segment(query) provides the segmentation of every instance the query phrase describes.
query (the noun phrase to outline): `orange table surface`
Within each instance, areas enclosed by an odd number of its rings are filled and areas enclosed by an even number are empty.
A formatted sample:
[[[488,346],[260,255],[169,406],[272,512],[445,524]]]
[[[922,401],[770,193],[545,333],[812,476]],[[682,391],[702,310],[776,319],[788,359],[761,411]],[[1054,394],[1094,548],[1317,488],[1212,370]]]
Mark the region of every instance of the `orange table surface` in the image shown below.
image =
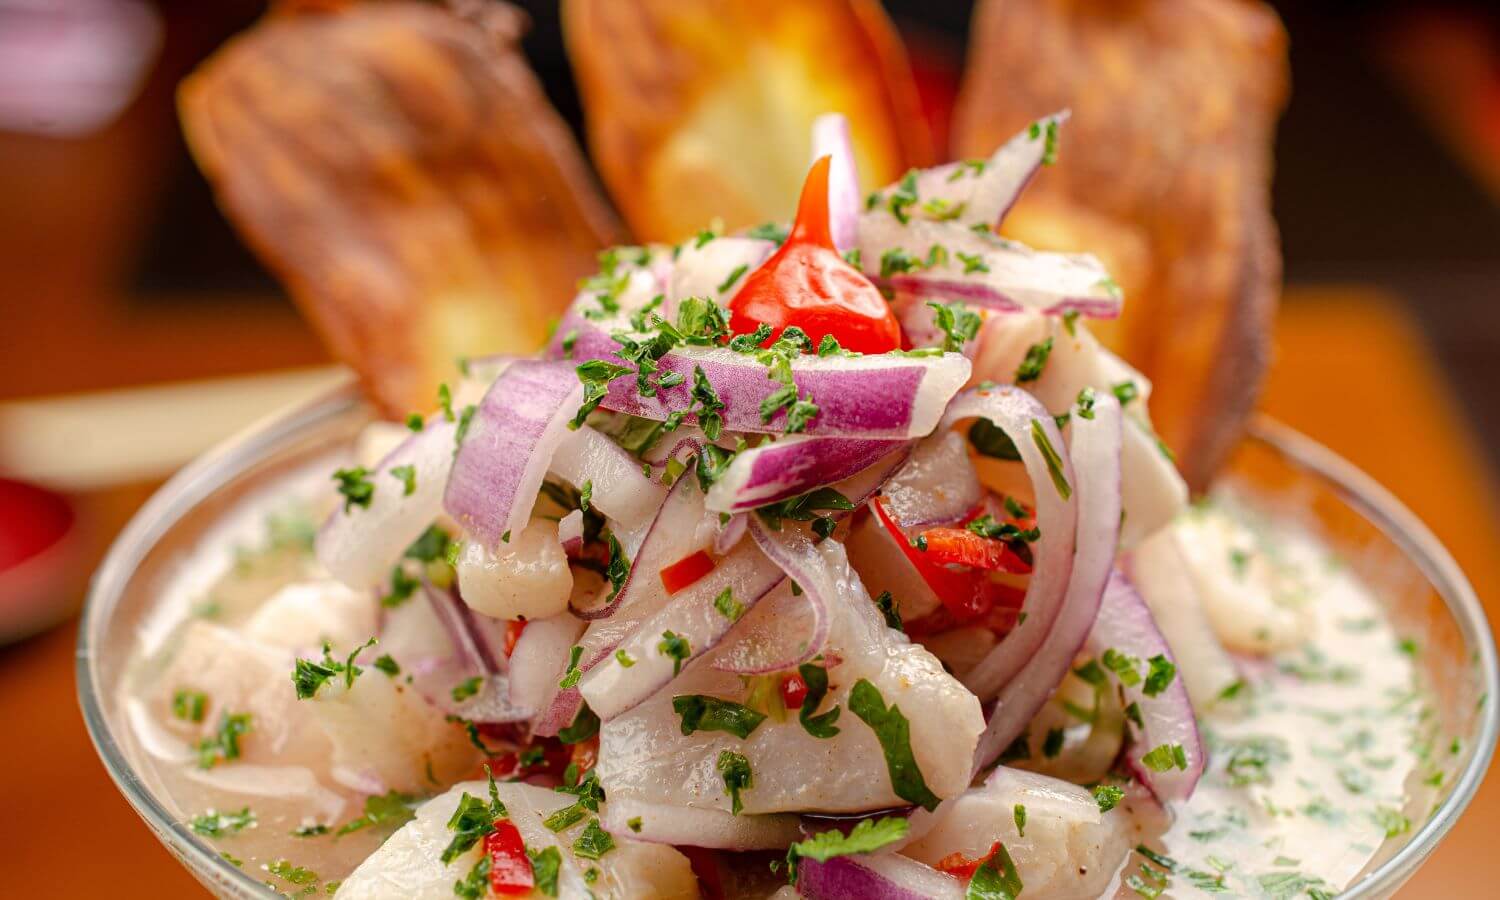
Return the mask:
[[[1369,290],[1320,287],[1292,290],[1276,325],[1277,355],[1261,408],[1322,441],[1381,481],[1429,523],[1467,572],[1494,619],[1500,608],[1500,530],[1492,476],[1437,364],[1413,324],[1390,299]],[[0,653],[0,710],[0,794],[6,813],[0,823],[7,897],[197,897],[203,892],[139,822],[112,785],[87,740],[76,704],[73,669],[76,621]],[[1500,830],[1500,784],[1491,778],[1436,854],[1401,893],[1403,897],[1481,898],[1495,896],[1491,843]],[[1421,411],[1423,428],[1411,428],[1411,411]]]

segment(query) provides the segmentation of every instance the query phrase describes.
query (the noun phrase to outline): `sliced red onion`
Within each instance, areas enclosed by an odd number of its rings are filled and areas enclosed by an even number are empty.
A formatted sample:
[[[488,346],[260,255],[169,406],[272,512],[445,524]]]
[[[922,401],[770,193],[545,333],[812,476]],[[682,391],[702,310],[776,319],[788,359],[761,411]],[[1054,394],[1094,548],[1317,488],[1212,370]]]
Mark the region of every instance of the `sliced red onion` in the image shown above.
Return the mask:
[[[1056,129],[1070,117],[1069,111],[1064,110],[1038,120],[997,149],[977,172],[975,166],[963,163],[951,163],[921,171],[917,178],[917,193],[922,203],[939,200],[950,210],[958,209],[955,221],[965,225],[984,224],[998,227],[1021,193],[1033,179],[1044,159],[1049,128]],[[883,193],[888,195],[894,186],[889,186]]]
[[[719,236],[700,244],[691,240],[683,244],[674,265],[667,293],[667,304],[662,316],[675,319],[677,304],[687,297],[709,298],[725,307],[747,279],[748,275],[762,264],[775,250],[777,245],[772,241],[749,237]]]
[[[583,545],[583,514],[581,510],[572,510],[559,520],[558,531],[558,538],[566,554],[570,557],[575,557],[581,552]]]
[[[432,704],[445,712],[479,723],[507,723],[525,721],[535,714],[534,708],[519,706],[512,702],[503,657],[489,644],[490,632],[452,591],[425,584],[421,592],[447,637],[451,648],[451,657],[429,666],[410,666],[414,686]],[[462,700],[453,698],[453,688],[476,675],[483,678],[477,693]]]
[[[748,514],[741,513],[731,516],[729,520],[722,525],[714,540],[714,553],[718,555],[726,555],[746,534],[748,523]]]
[[[1063,602],[1072,571],[1077,527],[1077,480],[1063,440],[1050,413],[1029,393],[1011,385],[967,390],[952,402],[941,426],[945,431],[962,419],[987,418],[1013,440],[1033,486],[1036,504],[1036,524],[1041,538],[1033,545],[1034,567],[1022,608],[1023,620],[962,680],[983,702],[990,699],[1030,661],[1050,630]],[[1042,446],[1050,447],[1057,456],[1054,475]]]
[[[1125,701],[1138,703],[1144,727],[1133,735],[1126,753],[1126,761],[1139,780],[1161,801],[1182,801],[1189,798],[1204,770],[1206,758],[1194,711],[1183,678],[1174,677],[1165,689],[1152,696],[1145,693],[1145,680],[1133,685],[1121,685]],[[1172,652],[1145,603],[1125,576],[1117,570],[1110,579],[1098,617],[1088,638],[1089,647],[1099,653],[1111,648],[1145,662],[1158,655],[1173,661]],[[1142,757],[1151,750],[1164,746],[1171,748],[1180,747],[1187,763],[1185,768],[1173,767],[1159,773],[1144,764]]]
[[[542,709],[549,696],[553,692],[567,665],[571,648],[575,645],[584,627],[581,621],[570,615],[561,615],[528,622],[515,644],[510,660],[509,698],[514,705],[535,710]]]
[[[717,809],[706,809],[649,802],[613,792],[600,811],[601,824],[610,832],[642,841],[737,851],[782,850],[801,837],[796,816],[791,814],[733,815]]]
[[[924,864],[895,853],[834,857],[824,862],[808,859],[799,860],[797,890],[805,900],[964,900],[966,884]]]
[[[908,357],[887,354],[845,357],[804,355],[792,362],[793,379],[800,392],[812,398],[821,410],[807,425],[806,434],[829,437],[903,440],[928,434],[934,428],[948,402],[968,378],[972,366],[960,353],[928,357]],[[634,377],[616,378],[601,405],[607,409],[658,421],[695,405],[690,395],[695,368],[701,368],[725,408],[720,414],[728,430],[761,433],[783,433],[786,415],[780,411],[768,424],[761,421],[759,409],[762,401],[781,386],[767,377],[768,369],[753,356],[724,348],[680,347],[665,354],[659,362],[660,371],[681,374],[684,383],[657,391],[657,397],[640,396]],[[572,361],[603,359],[618,364],[618,344],[600,324],[571,311],[560,329],[577,332]]]
[[[1118,545],[1121,504],[1120,478],[1121,412],[1117,399],[1108,394],[1095,397],[1092,419],[1083,417],[1075,405],[1071,427],[1072,443],[1068,449],[1076,475],[1077,537],[1066,593],[1050,627],[1019,670],[1002,681],[996,704],[976,750],[976,772],[989,764],[1021,734],[1065,676],[1099,615],[1100,601],[1113,568]],[[991,655],[1004,652],[1010,637],[1006,637]],[[1049,486],[1044,483],[1036,489],[1046,491]],[[1042,571],[1040,562],[1033,583]],[[978,668],[992,662],[987,657]]]
[[[353,588],[367,588],[383,582],[404,552],[443,511],[443,495],[453,461],[455,424],[435,416],[420,433],[412,435],[388,453],[366,478],[375,487],[368,506],[352,505],[335,509],[321,527],[315,545],[318,561],[336,578]],[[392,474],[393,468],[413,466],[413,491],[407,495],[404,480]]]
[[[737,621],[718,609],[714,599],[726,589],[731,589],[733,599],[748,610],[783,580],[784,574],[763,555],[757,544],[744,543],[718,561],[713,571],[670,597],[670,601],[646,618],[607,655],[585,674],[578,688],[595,713],[604,721],[631,709],[673,679],[681,667],[717,645]],[[689,656],[681,661],[660,652],[658,646],[668,630],[688,641]],[[660,592],[659,568],[653,565],[635,578],[657,582],[653,587]],[[751,521],[750,532],[754,537],[758,523]],[[632,661],[626,667],[619,654]],[[826,624],[821,634],[826,639]]]
[[[499,665],[490,648],[477,638],[472,612],[453,590],[439,588],[424,583],[423,594],[452,644],[454,657],[466,669],[475,674],[489,673],[499,671]]]
[[[580,489],[587,483],[592,485],[591,502],[604,515],[627,531],[644,525],[661,505],[667,489],[643,475],[640,462],[607,436],[585,425],[563,437],[551,459],[549,471]]]
[[[1087,254],[1068,254],[1039,251],[997,236],[978,233],[953,222],[935,222],[914,218],[904,224],[882,209],[861,215],[859,238],[862,267],[877,283],[920,300],[959,302],[1000,312],[1036,311],[1054,315],[1075,311],[1090,318],[1113,318],[1119,316],[1122,305],[1119,289],[1096,258]],[[898,251],[914,262],[906,271],[892,271],[889,261]],[[943,248],[944,255],[927,265],[933,247]]]
[[[567,425],[582,401],[582,387],[570,362],[524,360],[512,364],[498,377],[474,412],[466,437],[456,452],[442,507],[473,537],[489,547],[498,546],[505,534],[524,530],[553,453],[568,434]]]
[[[829,185],[829,214],[830,232],[836,247],[841,253],[856,246],[859,215],[862,205],[856,164],[848,123],[843,114],[827,113],[814,120],[812,131],[812,162],[824,156],[830,157]]]
[[[706,499],[707,509],[719,512],[739,512],[793,497],[849,478],[872,465],[895,449],[902,442],[870,440],[845,440],[794,435],[739,452],[724,474],[711,488]]]

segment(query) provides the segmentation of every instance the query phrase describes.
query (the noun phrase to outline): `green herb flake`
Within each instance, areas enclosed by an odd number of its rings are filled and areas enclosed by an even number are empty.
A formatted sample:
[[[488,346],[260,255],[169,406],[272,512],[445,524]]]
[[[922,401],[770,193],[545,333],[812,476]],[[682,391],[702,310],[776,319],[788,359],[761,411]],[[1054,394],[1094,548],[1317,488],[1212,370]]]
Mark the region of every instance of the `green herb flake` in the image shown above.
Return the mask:
[[[210,769],[219,763],[238,759],[241,755],[240,739],[251,730],[252,716],[247,713],[231,714],[226,712],[221,717],[214,734],[199,741],[195,746],[198,767],[202,769]]]
[[[737,622],[745,611],[745,606],[733,597],[732,587],[727,587],[715,597],[714,604],[715,610],[731,622]]]
[[[1030,345],[1025,354],[1015,373],[1015,384],[1025,384],[1038,380],[1043,372],[1053,347],[1053,339],[1049,337],[1039,343]]]
[[[1124,790],[1118,786],[1101,784],[1094,787],[1092,793],[1101,813],[1106,813],[1114,809],[1124,797]]]
[[[484,681],[483,676],[471,676],[450,689],[452,698],[455,702],[463,702],[477,695],[481,689]]]
[[[295,865],[283,858],[275,860],[266,866],[266,870],[277,877],[294,885],[303,886],[314,884],[319,880],[319,876],[313,871],[307,868]]]
[[[674,677],[680,673],[683,662],[690,658],[692,652],[688,640],[672,631],[668,630],[662,633],[662,639],[657,645],[657,649],[660,654],[674,660],[673,671]]]
[[[882,614],[887,627],[904,632],[904,624],[900,615],[899,608],[890,591],[885,590],[873,600]]]
[[[1072,489],[1065,476],[1061,458],[1043,429],[1041,420],[1033,420],[1031,428],[1033,441],[1036,446],[1043,456],[1055,488],[1064,501],[1070,498],[1072,494]]]
[[[598,819],[591,819],[579,837],[574,841],[572,848],[575,855],[581,858],[597,860],[616,847],[611,834],[600,826]]]
[[[527,848],[527,854],[532,864],[534,885],[536,890],[547,896],[558,897],[558,884],[561,865],[561,855],[557,847],[550,846],[542,850],[538,851]]]
[[[415,466],[409,464],[393,467],[389,470],[389,474],[403,484],[403,496],[410,496],[415,492],[417,484]]]
[[[373,498],[376,486],[368,479],[369,473],[362,465],[349,468],[342,468],[336,471],[332,477],[337,484],[337,492],[344,497],[343,511],[347,514],[356,506],[368,508]]]
[[[1174,743],[1160,745],[1150,750],[1142,756],[1141,761],[1146,767],[1155,772],[1162,773],[1175,769],[1186,770],[1187,764],[1184,748],[1179,744]]]
[[[736,816],[743,810],[741,791],[753,788],[753,776],[748,759],[744,755],[727,750],[720,753],[716,762],[716,768],[723,778],[726,793],[731,799],[731,813]]]
[[[828,712],[818,715],[813,715],[829,691],[829,681],[826,668],[812,663],[803,663],[798,668],[798,673],[806,686],[807,692],[799,711],[799,721],[805,731],[815,738],[828,739],[837,735],[841,730],[835,725],[841,713],[841,708],[836,705]]]
[[[1013,820],[1017,828],[1018,836],[1024,837],[1024,831],[1027,819],[1026,807],[1022,804],[1015,804],[1013,808]]]
[[[972,876],[965,895],[966,900],[1016,900],[1024,888],[1014,863],[1005,847],[1001,844],[992,855],[982,863]]]
[[[207,695],[201,692],[183,689],[174,692],[172,708],[174,717],[180,720],[195,723],[203,722],[208,700]]]
[[[887,707],[878,689],[866,679],[859,679],[851,690],[848,700],[850,711],[872,729],[882,747],[893,792],[899,797],[931,811],[936,808],[940,800],[927,786],[910,747],[909,723],[896,705]]]
[[[739,703],[705,695],[679,695],[673,697],[672,708],[681,718],[680,728],[684,736],[700,731],[721,731],[745,740],[766,719],[765,715]]]
[[[236,812],[221,813],[212,809],[193,818],[189,823],[190,828],[199,835],[210,837],[219,837],[240,832],[247,828],[253,828],[256,824],[256,816],[248,806]]]
[[[382,795],[373,795],[365,797],[363,814],[339,827],[336,834],[341,836],[367,828],[382,826],[389,826],[392,830],[415,818],[415,807],[419,801],[416,797],[392,790]]]

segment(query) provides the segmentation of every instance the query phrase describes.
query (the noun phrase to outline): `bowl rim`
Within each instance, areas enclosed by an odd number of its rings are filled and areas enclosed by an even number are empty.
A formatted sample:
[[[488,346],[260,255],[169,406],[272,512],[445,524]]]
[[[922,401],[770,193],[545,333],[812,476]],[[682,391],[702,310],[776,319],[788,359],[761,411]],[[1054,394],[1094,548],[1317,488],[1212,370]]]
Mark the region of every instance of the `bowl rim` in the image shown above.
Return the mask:
[[[158,800],[135,773],[109,727],[91,648],[139,564],[165,533],[206,497],[256,464],[286,440],[346,414],[362,402],[353,379],[260,420],[183,467],[149,498],[117,537],[92,578],[80,620],[75,666],[79,704],[89,736],[109,775],[136,813],[200,879],[211,871],[219,884],[245,897],[264,895],[265,885],[204,842]],[[1471,757],[1440,806],[1424,822],[1406,845],[1339,895],[1344,898],[1376,897],[1397,888],[1417,869],[1471,803],[1489,767],[1500,726],[1500,666],[1488,620],[1474,590],[1451,555],[1421,520],[1377,481],[1318,442],[1263,414],[1255,415],[1241,440],[1264,443],[1300,467],[1322,478],[1410,558],[1438,590],[1464,638],[1476,654],[1485,697]]]

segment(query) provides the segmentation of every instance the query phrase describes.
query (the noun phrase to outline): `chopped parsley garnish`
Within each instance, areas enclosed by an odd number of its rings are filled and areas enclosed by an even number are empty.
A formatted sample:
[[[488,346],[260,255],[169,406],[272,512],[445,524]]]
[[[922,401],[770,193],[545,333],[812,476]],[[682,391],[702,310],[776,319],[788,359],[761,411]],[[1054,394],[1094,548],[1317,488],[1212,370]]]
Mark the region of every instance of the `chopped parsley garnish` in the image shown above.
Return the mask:
[[[1119,402],[1122,408],[1126,406],[1131,402],[1139,397],[1139,388],[1135,382],[1127,380],[1116,384],[1111,387],[1111,391]]]
[[[1020,554],[1029,558],[1029,551],[1024,545],[1040,540],[1039,528],[1022,529],[1011,523],[996,522],[991,514],[986,513],[970,521],[966,527],[968,531],[981,537],[1002,541],[1010,545]]]
[[[438,389],[438,396],[439,406],[446,421],[453,422],[456,418],[453,410],[452,401],[452,394],[449,386],[445,383],[441,383]]]
[[[842,709],[836,705],[829,711],[820,715],[813,714],[828,692],[829,682],[826,668],[812,663],[804,663],[798,667],[798,673],[805,685],[807,691],[799,711],[799,722],[806,731],[815,738],[824,739],[832,738],[841,731],[835,724],[840,715]]]
[[[1141,761],[1148,768],[1157,773],[1163,773],[1175,768],[1186,771],[1188,765],[1185,751],[1181,744],[1172,743],[1160,745],[1152,749],[1142,756]]]
[[[449,534],[439,526],[431,525],[404,552],[403,557],[423,562],[433,562],[446,558],[451,540]]]
[[[710,441],[717,440],[722,432],[723,420],[720,414],[725,407],[700,366],[695,366],[690,396],[697,406],[691,411],[696,412],[699,426]]]
[[[569,661],[564,674],[558,685],[560,689],[566,690],[575,687],[581,678],[582,672],[579,665],[583,651],[583,647],[575,644],[570,650]]]
[[[406,420],[406,427],[413,432],[419,432],[423,430],[425,424],[423,416],[414,412],[409,414]]]
[[[1040,420],[1033,420],[1031,430],[1034,443],[1042,454],[1046,463],[1050,476],[1059,495],[1065,500],[1071,498],[1072,490],[1065,476],[1061,458],[1044,431]]]
[[[388,473],[403,484],[403,496],[410,496],[416,491],[416,470],[413,464],[392,467]]]
[[[657,645],[657,649],[660,654],[673,659],[674,663],[673,671],[674,677],[680,673],[683,662],[691,657],[691,648],[687,639],[668,630],[663,632],[662,639]]]
[[[945,304],[929,300],[926,305],[934,310],[934,325],[944,333],[943,352],[960,352],[965,343],[976,336],[982,322],[980,315],[967,309],[962,303]]]
[[[322,836],[332,833],[329,825],[321,823],[314,823],[302,825],[290,832],[291,836],[302,838],[306,838]]]
[[[559,731],[557,736],[560,742],[567,744],[576,744],[586,740],[597,734],[600,726],[600,720],[585,702],[580,708],[573,721],[569,726]]]
[[[874,600],[875,604],[882,614],[887,627],[904,632],[904,625],[900,615],[898,606],[889,590],[878,595]]]
[[[464,878],[455,882],[453,886],[453,894],[465,900],[481,900],[489,896],[492,859],[489,854],[481,854],[480,858],[471,868]]]
[[[987,273],[991,270],[981,254],[972,254],[959,251],[954,254],[963,265],[963,274]],[[982,226],[987,233],[988,226]]]
[[[1029,346],[1015,373],[1015,384],[1024,384],[1038,380],[1043,372],[1053,347],[1053,339],[1049,337],[1039,343]]]
[[[1176,667],[1174,663],[1163,655],[1158,654],[1148,661],[1149,669],[1142,691],[1148,696],[1157,696],[1166,690],[1172,683],[1176,675]]]
[[[1027,812],[1024,804],[1015,804],[1013,808],[1013,821],[1015,822],[1019,836],[1024,838],[1024,831],[1027,818]]]
[[[1092,793],[1101,813],[1105,813],[1115,808],[1124,797],[1124,790],[1118,786],[1101,784],[1094,787]]]
[[[382,795],[373,795],[365,797],[363,814],[339,827],[336,833],[340,836],[367,828],[381,826],[389,826],[393,829],[415,818],[415,807],[419,801],[416,797],[392,790]]]
[[[887,199],[889,211],[903,226],[909,222],[908,209],[919,201],[917,190],[917,173],[915,169],[910,169],[902,178]]]
[[[966,900],[1017,900],[1023,889],[1023,885],[1013,861],[1003,845],[998,845],[994,853],[981,864],[972,876],[965,895]]]
[[[616,847],[611,834],[602,828],[597,819],[592,819],[574,842],[572,848],[575,855],[581,858],[597,860]]]
[[[609,384],[617,378],[632,374],[634,370],[627,367],[613,364],[600,359],[594,359],[579,365],[576,369],[577,376],[584,388],[583,403],[569,424],[570,428],[576,430],[600,404],[608,392]]]
[[[714,604],[715,610],[731,622],[737,622],[745,611],[745,606],[733,597],[733,591],[732,586],[726,588],[715,597]]]
[[[451,689],[452,699],[456,702],[462,702],[471,698],[478,694],[483,684],[484,676],[471,676]]]
[[[209,837],[218,837],[238,832],[256,825],[256,816],[248,806],[237,812],[221,813],[212,809],[193,818],[188,825],[197,834]]]
[[[368,508],[373,498],[375,486],[368,478],[370,473],[362,465],[349,468],[342,468],[333,473],[333,480],[337,482],[337,492],[345,498],[343,508],[346,515],[355,506]]]
[[[493,776],[487,765],[485,769],[489,784],[489,802],[485,801],[466,792],[461,795],[459,803],[446,825],[448,830],[454,832],[454,836],[440,856],[441,861],[446,865],[473,847],[487,835],[495,831],[495,820],[506,817],[508,813],[499,795]]]
[[[1081,419],[1090,420],[1095,419],[1095,410],[1096,396],[1094,390],[1088,387],[1081,389],[1075,401],[1077,414]]]
[[[967,435],[970,442],[980,454],[993,458],[1008,461],[1020,461],[1021,457],[1013,441],[1005,431],[986,418],[978,418],[971,426]]]
[[[679,695],[673,697],[672,708],[681,718],[681,731],[684,736],[700,731],[721,731],[745,740],[766,719],[765,715],[739,703],[705,695]]]
[[[748,760],[744,755],[727,750],[720,753],[716,762],[716,768],[723,778],[727,795],[731,798],[731,815],[738,815],[743,809],[741,791],[753,788],[753,774]]]
[[[1052,728],[1045,734],[1042,750],[1044,756],[1048,758],[1054,758],[1061,752],[1065,737],[1065,731],[1060,728]]]
[[[561,856],[557,847],[550,846],[540,851],[536,851],[528,848],[526,852],[532,864],[534,885],[536,890],[547,896],[558,897],[558,883],[561,864]]]
[[[180,720],[196,723],[203,721],[208,700],[207,695],[201,692],[185,689],[174,692],[172,708],[174,717]]]
[[[323,685],[336,676],[343,675],[346,689],[351,688],[355,680],[363,671],[354,661],[358,654],[377,643],[377,639],[372,637],[365,643],[357,647],[342,661],[333,659],[330,645],[325,643],[323,647],[323,658],[319,661],[298,658],[295,662],[292,679],[298,700],[312,699]]]
[[[383,654],[373,662],[373,666],[378,670],[390,677],[395,677],[400,674],[401,669],[399,665],[393,657],[388,654]]]
[[[783,520],[810,521],[824,517],[817,515],[821,511],[848,511],[854,509],[854,504],[837,490],[825,487],[782,501],[758,507],[755,511],[772,531],[780,531]]]
[[[557,810],[543,820],[543,826],[554,833],[560,832],[574,825],[583,819],[587,814],[587,810],[580,804],[574,803]]]
[[[816,352],[819,357],[827,357],[841,355],[845,353],[836,337],[831,334],[825,334],[819,344]]]
[[[1069,336],[1076,336],[1076,323],[1081,314],[1078,310],[1074,309],[1066,310],[1062,315],[1062,323]]]
[[[896,705],[887,707],[878,689],[866,679],[859,679],[850,692],[848,700],[850,711],[868,725],[875,734],[882,747],[893,792],[899,797],[931,811],[936,808],[940,800],[927,786],[911,749],[909,723]]]
[[[390,590],[381,597],[381,605],[387,608],[396,608],[410,598],[421,585],[419,580],[409,575],[402,565],[398,564],[392,568],[390,579]]]
[[[910,823],[906,818],[898,816],[888,816],[877,819],[862,819],[846,834],[837,829],[822,831],[790,846],[788,852],[788,861],[793,866],[798,859],[810,859],[820,862],[839,857],[872,853],[907,837],[910,830]]]
[[[633,833],[640,833],[643,823],[641,817],[637,816],[627,820],[627,825]]]
[[[456,455],[460,446],[464,442],[472,423],[478,407],[474,404],[469,404],[463,408],[459,415],[455,435],[454,454]]]
[[[634,667],[636,660],[632,657],[623,649],[617,649],[614,656],[618,664],[624,668]]]
[[[195,746],[198,768],[211,769],[220,762],[227,762],[241,757],[240,739],[251,730],[252,716],[247,713],[230,714],[225,712],[221,717],[214,734],[199,741]]]
[[[983,174],[988,165],[988,160],[982,159],[959,160],[954,165],[954,170],[949,174],[947,181],[951,183],[956,181],[968,174],[972,174],[976,178]]]
[[[905,250],[899,247],[888,249],[881,254],[879,274],[883,278],[888,278],[895,274],[908,272],[920,266],[920,261]]]
[[[571,360],[578,337],[578,330],[575,328],[570,330],[562,337],[561,346],[564,358]]]
[[[301,886],[311,885],[319,880],[319,876],[313,871],[307,868],[295,865],[285,859],[278,859],[267,865],[266,870],[272,874],[294,885]]]
[[[784,243],[789,233],[787,227],[774,223],[763,223],[750,229],[745,233],[747,237],[772,241],[779,244]]]

